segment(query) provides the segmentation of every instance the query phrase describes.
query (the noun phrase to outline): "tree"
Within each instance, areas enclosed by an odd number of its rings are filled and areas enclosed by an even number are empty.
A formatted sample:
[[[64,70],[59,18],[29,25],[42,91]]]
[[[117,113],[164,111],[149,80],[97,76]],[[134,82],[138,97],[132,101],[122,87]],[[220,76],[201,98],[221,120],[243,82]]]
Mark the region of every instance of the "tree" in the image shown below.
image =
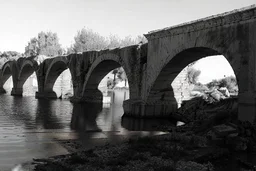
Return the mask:
[[[3,57],[4,58],[0,58],[0,69],[2,69],[2,67],[4,64],[4,63],[8,61],[7,59]]]
[[[113,82],[115,83],[116,79],[116,75],[118,72],[118,70],[119,68],[115,69],[112,71],[112,74],[114,74],[114,78]]]
[[[43,55],[52,57],[54,56],[61,55],[63,50],[61,47],[57,34],[58,33],[46,32],[42,32],[38,33],[37,39],[36,37],[32,38],[28,44],[25,48],[25,54],[26,56],[30,56]]]
[[[0,67],[1,69],[5,62],[7,62],[9,60],[17,60],[18,58],[24,56],[20,53],[15,51],[3,51],[5,52],[0,52]]]
[[[28,41],[28,44],[25,48],[25,55],[28,56],[34,56],[38,55],[39,49],[38,41],[36,37],[35,37],[31,39],[29,43]]]
[[[118,69],[117,76],[121,81],[125,81],[125,87],[127,83],[127,77],[125,72],[123,68],[121,67],[119,68]]]
[[[201,71],[196,69],[192,67],[188,67],[187,77],[190,84],[196,84],[198,80],[199,76],[201,73]]]
[[[104,37],[90,29],[84,28],[80,30],[79,30],[74,38],[75,42],[75,43],[70,46],[67,50],[67,54],[95,50],[99,50],[110,49],[127,46],[133,45],[141,43],[147,43],[147,39],[142,35],[143,36],[138,36],[135,38],[130,37],[132,36],[127,36],[123,39],[119,38],[117,35],[113,34],[109,35],[108,37]]]
[[[106,39],[102,36],[95,32],[90,29],[83,28],[82,30],[78,31],[76,36],[74,37],[75,41],[71,48],[72,48],[75,53],[80,52],[95,50],[101,50],[106,48],[108,43],[107,43]]]
[[[212,80],[211,82],[207,84],[207,87],[212,88],[217,86],[220,87],[226,87],[229,91],[230,92],[238,92],[238,87],[237,82],[235,76],[229,76],[221,79],[215,80],[217,79]]]
[[[107,48],[110,49],[120,47],[121,41],[121,39],[116,35],[111,34],[111,36],[110,34],[108,38],[107,41],[108,39],[108,44]]]
[[[125,38],[121,40],[120,45],[123,46],[129,46],[134,45],[139,43],[140,42],[137,43],[135,39],[134,39],[130,36],[126,36]]]
[[[135,40],[136,43],[140,43],[144,44],[148,42],[148,41],[145,36],[141,35],[140,35],[136,37]]]

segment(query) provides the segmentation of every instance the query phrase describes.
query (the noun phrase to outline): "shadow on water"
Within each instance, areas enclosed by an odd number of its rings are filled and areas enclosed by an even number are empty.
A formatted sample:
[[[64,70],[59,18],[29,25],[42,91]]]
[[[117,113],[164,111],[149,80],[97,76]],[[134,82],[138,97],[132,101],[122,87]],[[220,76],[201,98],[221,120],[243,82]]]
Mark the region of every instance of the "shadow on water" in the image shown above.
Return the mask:
[[[158,126],[171,126],[175,127],[177,124],[177,120],[159,119],[145,119],[135,118],[124,116],[122,116],[121,121],[121,126],[126,129],[130,131],[155,131],[163,129]]]
[[[82,104],[73,104],[73,110],[72,114],[71,121],[70,125],[72,130],[75,130],[79,132],[84,131],[101,131],[96,122],[96,119],[101,111],[102,111],[102,104],[92,104],[84,103]]]
[[[39,99],[38,98],[37,104],[36,117],[35,121],[37,126],[40,127],[42,127],[44,129],[63,129],[65,126],[61,120],[59,119],[60,115],[57,115],[61,113],[60,108],[61,110],[61,106],[58,106],[58,102],[59,103],[57,100]]]
[[[6,97],[3,97],[5,101],[5,104],[10,104],[10,108],[5,107],[4,109],[7,109],[6,114],[7,114],[9,119],[11,120],[15,120],[17,122],[13,123],[17,126],[25,125],[23,126],[28,129],[32,129],[36,128],[36,127],[33,121],[34,120],[33,115],[33,114],[35,111],[33,104],[32,106],[28,105],[29,103],[29,99],[25,98],[18,97],[14,96],[10,98],[5,98],[8,96],[4,96]]]

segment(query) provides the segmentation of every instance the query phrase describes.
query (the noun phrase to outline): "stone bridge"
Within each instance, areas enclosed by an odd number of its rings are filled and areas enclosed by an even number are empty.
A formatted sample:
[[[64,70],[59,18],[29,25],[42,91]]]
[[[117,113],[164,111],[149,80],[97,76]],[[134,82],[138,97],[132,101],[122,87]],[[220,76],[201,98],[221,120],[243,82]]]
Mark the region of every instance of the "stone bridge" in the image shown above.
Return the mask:
[[[145,35],[148,40],[148,44],[137,45],[109,50],[84,52],[81,54],[74,54],[47,59],[41,62],[37,59],[32,57],[28,58],[21,58],[16,61],[9,61],[3,65],[0,75],[0,91],[4,91],[2,86],[11,75],[13,78],[13,84],[12,95],[22,95],[22,87],[26,79],[34,72],[36,72],[38,83],[38,91],[35,96],[38,98],[56,98],[56,94],[53,91],[53,86],[60,73],[66,69],[70,70],[72,78],[74,95],[71,100],[74,102],[102,102],[102,94],[97,88],[100,81],[107,73],[116,68],[122,66],[126,72],[130,89],[130,99],[125,101],[123,105],[125,114],[140,117],[159,117],[168,115],[177,109],[177,104],[171,84],[175,78],[181,71],[185,67],[192,62],[208,56],[217,55],[223,55],[231,65],[237,78],[239,88],[238,103],[238,112],[240,120],[247,120],[251,122],[255,122],[256,105],[256,5],[249,7],[175,26],[151,32]]]

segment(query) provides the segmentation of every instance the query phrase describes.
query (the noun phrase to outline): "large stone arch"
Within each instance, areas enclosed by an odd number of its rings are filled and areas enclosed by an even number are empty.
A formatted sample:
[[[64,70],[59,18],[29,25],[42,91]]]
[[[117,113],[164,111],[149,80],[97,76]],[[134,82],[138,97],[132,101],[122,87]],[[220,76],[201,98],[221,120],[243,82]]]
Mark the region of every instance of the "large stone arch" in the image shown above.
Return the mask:
[[[53,59],[53,60],[49,66],[46,73],[44,83],[44,92],[53,92],[53,88],[54,84],[59,76],[64,70],[68,69],[68,61],[66,57],[57,57]]]
[[[250,54],[248,47],[252,46],[247,25],[240,25],[236,27],[229,25],[224,27],[217,27],[210,29],[205,29],[177,34],[171,30],[165,30],[150,34],[146,35],[149,40],[147,71],[146,81],[147,79],[147,86],[143,99],[144,97],[146,103],[153,108],[160,108],[157,110],[164,108],[164,112],[156,112],[156,115],[161,115],[161,113],[165,113],[167,115],[171,112],[173,108],[168,106],[172,106],[173,102],[171,99],[165,99],[167,94],[160,93],[169,90],[164,88],[166,84],[158,84],[159,80],[170,81],[174,78],[167,78],[163,75],[169,75],[171,70],[173,70],[173,77],[188,64],[205,56],[218,55],[223,55],[227,60],[231,66],[237,78],[239,89],[239,96],[252,90],[254,86],[250,84],[251,80],[250,66],[252,67]],[[159,103],[159,106],[156,107],[155,103]],[[172,89],[168,91],[171,93]],[[142,113],[148,113],[146,111]],[[166,69],[171,68],[173,69]]]
[[[24,84],[28,78],[29,77],[35,72],[38,66],[37,62],[35,61],[28,60],[24,60],[20,68],[20,73],[19,71],[18,78],[17,87],[18,89],[22,89]]]
[[[175,94],[173,88],[171,84],[180,72],[187,66],[191,63],[198,60],[208,56],[223,55],[229,63],[233,70],[235,74],[238,81],[238,85],[240,89],[239,75],[240,69],[240,58],[235,60],[231,60],[230,53],[225,52],[220,49],[213,46],[212,47],[202,46],[189,46],[185,47],[184,45],[180,48],[175,50],[175,54],[174,52],[173,55],[169,55],[166,59],[164,64],[161,70],[157,74],[154,82],[149,86],[150,88],[147,95],[146,100],[147,105],[157,107],[157,112],[161,111],[161,114],[167,115],[171,113],[171,112],[175,112],[179,105],[176,98],[175,99]]]
[[[96,58],[97,59],[93,62],[86,75],[84,84],[83,86],[82,97],[85,101],[98,102],[102,103],[102,93],[98,90],[98,86],[100,82],[104,77],[106,75],[112,70],[119,67],[123,67],[123,68],[126,73],[128,81],[128,84],[131,85],[129,81],[130,81],[129,77],[131,76],[130,72],[123,59],[118,55],[110,53],[108,53],[100,56]],[[131,86],[130,89],[132,88]]]
[[[187,66],[191,63],[198,60],[208,56],[222,55],[221,53],[213,49],[205,47],[194,47],[192,48],[184,49],[183,51],[179,52],[173,56],[169,57],[166,64],[164,65],[162,69],[158,74],[156,79],[152,85],[146,100],[150,103],[156,103],[160,101],[170,101],[174,100],[175,104],[175,100],[173,90],[171,85],[170,85],[180,72]],[[234,62],[233,64],[226,55],[225,57],[231,66],[236,76],[237,76],[238,73],[238,69]]]

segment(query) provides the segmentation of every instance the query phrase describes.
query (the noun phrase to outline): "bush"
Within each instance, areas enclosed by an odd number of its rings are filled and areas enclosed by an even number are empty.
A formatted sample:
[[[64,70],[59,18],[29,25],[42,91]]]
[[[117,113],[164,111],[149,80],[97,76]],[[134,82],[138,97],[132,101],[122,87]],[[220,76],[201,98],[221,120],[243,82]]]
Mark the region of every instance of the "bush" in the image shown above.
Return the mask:
[[[205,85],[210,89],[212,89],[212,88],[217,86],[222,87],[226,87],[229,91],[230,92],[238,92],[238,87],[236,79],[234,76],[230,76],[217,80],[215,79],[211,82]]]
[[[196,69],[192,67],[189,67],[187,73],[187,77],[190,84],[196,84],[198,80],[198,78],[201,73],[201,71]]]

